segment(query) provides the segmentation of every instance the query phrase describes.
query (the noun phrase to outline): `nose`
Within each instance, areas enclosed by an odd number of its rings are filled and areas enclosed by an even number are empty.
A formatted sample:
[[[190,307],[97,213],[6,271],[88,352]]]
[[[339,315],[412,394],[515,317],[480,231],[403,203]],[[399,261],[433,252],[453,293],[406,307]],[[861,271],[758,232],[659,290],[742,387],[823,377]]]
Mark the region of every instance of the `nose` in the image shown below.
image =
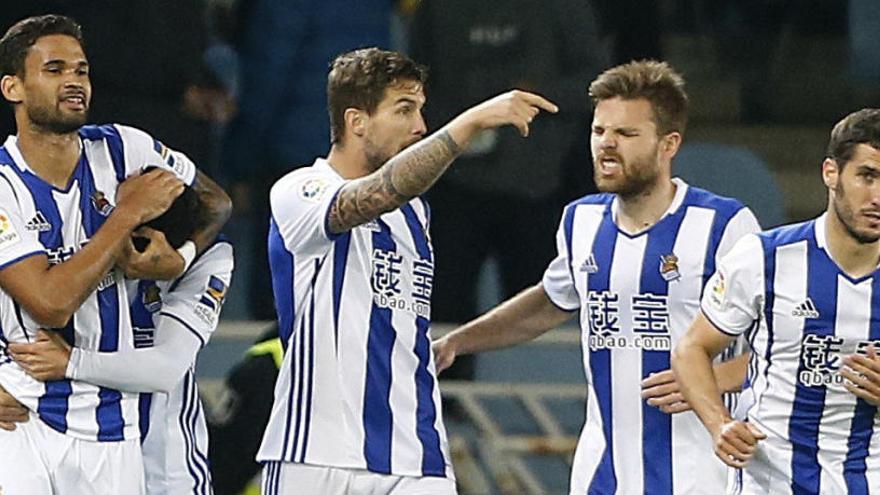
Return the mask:
[[[424,136],[427,132],[427,127],[423,116],[420,111],[417,116],[416,121],[413,128],[413,134],[420,136]]]

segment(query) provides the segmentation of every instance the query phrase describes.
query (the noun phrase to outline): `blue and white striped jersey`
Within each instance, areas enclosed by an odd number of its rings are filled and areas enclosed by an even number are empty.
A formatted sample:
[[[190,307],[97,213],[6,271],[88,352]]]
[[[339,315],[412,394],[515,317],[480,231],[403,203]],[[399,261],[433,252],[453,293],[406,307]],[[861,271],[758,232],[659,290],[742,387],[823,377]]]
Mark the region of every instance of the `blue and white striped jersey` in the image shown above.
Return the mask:
[[[208,495],[212,493],[210,469],[208,463],[208,431],[195,377],[194,361],[176,386],[167,393],[140,394],[142,442],[147,493],[151,495],[187,493]],[[145,334],[151,331],[188,331],[202,346],[206,345],[217,325],[220,313],[231,278],[233,266],[233,248],[228,242],[217,242],[196,258],[189,270],[175,281],[133,281],[139,285],[130,309],[136,334]],[[175,336],[164,336],[158,341],[168,343],[181,342]],[[164,318],[171,319],[182,326],[164,326],[160,321]],[[151,346],[143,338],[141,348]]]
[[[676,195],[665,216],[644,232],[632,236],[620,230],[615,223],[617,204],[615,194],[589,195],[566,206],[557,236],[558,255],[546,270],[542,284],[552,302],[566,311],[580,310],[581,339],[588,390],[586,418],[573,463],[570,489],[572,494],[634,494],[638,493],[689,494],[717,494],[725,489],[726,467],[713,456],[712,441],[693,412],[669,415],[647,404],[640,396],[640,382],[652,373],[670,368],[670,352],[697,316],[703,286],[715,269],[717,254],[726,252],[742,235],[760,230],[754,215],[738,201],[720,197],[675,179]]]
[[[345,182],[324,159],[317,160],[313,166],[293,171],[274,184],[270,196],[272,215],[269,238],[269,256],[281,338],[286,350],[276,385],[272,413],[257,459],[359,469],[392,475],[453,477],[440,407],[440,397],[430,345],[430,300],[433,277],[433,254],[428,234],[429,212],[425,202],[417,198],[378,219],[339,235],[329,234],[326,223],[333,198]]]
[[[880,493],[880,419],[875,408],[845,389],[839,370],[844,355],[865,352],[871,342],[880,349],[880,275],[876,272],[855,280],[838,268],[826,248],[825,219],[823,215],[812,221],[786,226],[743,239],[721,261],[703,296],[702,311],[719,330],[732,335],[745,334],[753,350],[748,377],[737,417],[752,422],[767,435],[749,464],[733,480],[732,493],[863,494]]]
[[[62,263],[83,247],[101,226],[113,209],[117,186],[125,177],[150,165],[171,169],[190,185],[196,173],[193,164],[183,155],[169,150],[142,131],[122,126],[106,125],[102,126],[85,126],[80,129],[82,152],[67,189],[63,190],[46,183],[31,170],[20,153],[15,137],[9,137],[0,151],[0,269],[33,255],[45,253],[51,264]],[[0,290],[0,384],[54,430],[85,440],[114,441],[137,437],[137,396],[77,381],[63,380],[42,383],[31,378],[3,352],[8,341],[25,342],[33,339],[39,327],[27,313],[4,291]],[[127,293],[120,271],[113,269],[77,311],[64,329],[58,329],[68,342],[84,349],[112,352],[133,345]]]

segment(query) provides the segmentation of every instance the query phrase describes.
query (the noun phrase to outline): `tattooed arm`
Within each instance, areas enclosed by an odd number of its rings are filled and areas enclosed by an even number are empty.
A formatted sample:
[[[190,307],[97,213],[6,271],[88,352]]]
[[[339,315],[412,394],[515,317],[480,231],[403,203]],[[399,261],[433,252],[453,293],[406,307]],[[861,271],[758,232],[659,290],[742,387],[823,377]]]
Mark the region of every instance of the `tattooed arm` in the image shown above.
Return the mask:
[[[495,97],[465,111],[431,136],[393,157],[380,168],[371,174],[352,181],[342,187],[331,206],[329,214],[329,228],[332,233],[342,233],[376,218],[382,214],[395,209],[428,190],[439,178],[479,131],[510,124],[516,127],[524,137],[528,136],[529,125],[541,109],[555,114],[559,110],[554,104],[535,94],[515,90]]]
[[[192,234],[191,239],[195,244],[199,253],[204,251],[214,240],[232,213],[232,201],[225,191],[209,177],[201,171],[197,171],[197,175],[192,187],[199,198],[200,210],[200,223],[196,231]]]

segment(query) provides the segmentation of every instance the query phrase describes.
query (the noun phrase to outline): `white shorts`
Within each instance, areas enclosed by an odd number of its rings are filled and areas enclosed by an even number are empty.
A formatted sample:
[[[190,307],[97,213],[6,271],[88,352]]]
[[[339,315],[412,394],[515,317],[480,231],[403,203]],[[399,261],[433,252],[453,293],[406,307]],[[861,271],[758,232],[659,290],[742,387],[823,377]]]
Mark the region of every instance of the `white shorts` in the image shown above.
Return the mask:
[[[15,431],[0,430],[0,494],[6,495],[29,494],[41,494],[68,495],[144,494],[143,462],[138,438],[116,442],[95,442],[74,438],[55,431],[32,413],[28,422],[18,423]]]
[[[413,477],[378,474],[364,470],[340,468],[283,462],[266,462],[263,467],[262,488],[262,495],[457,495],[455,483],[452,479],[437,477]]]

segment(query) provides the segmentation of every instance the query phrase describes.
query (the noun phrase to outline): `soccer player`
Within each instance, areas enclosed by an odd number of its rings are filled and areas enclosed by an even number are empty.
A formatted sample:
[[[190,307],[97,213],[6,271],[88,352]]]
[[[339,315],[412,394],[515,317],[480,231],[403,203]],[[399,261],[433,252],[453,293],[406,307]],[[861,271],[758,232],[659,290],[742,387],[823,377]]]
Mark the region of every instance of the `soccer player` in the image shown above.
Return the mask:
[[[687,399],[713,438],[716,456],[737,470],[728,493],[766,494],[880,494],[880,425],[877,414],[880,398],[880,274],[880,109],[865,109],[846,116],[833,128],[822,167],[822,178],[828,189],[828,208],[819,218],[743,238],[720,262],[702,298],[702,312],[673,354],[673,367]],[[738,335],[745,335],[752,348],[747,384],[734,418],[720,401],[708,362]]]
[[[679,148],[686,123],[687,101],[683,79],[665,63],[641,60],[609,69],[592,82],[588,90],[594,103],[591,140],[595,183],[602,193],[579,198],[564,209],[556,238],[558,255],[548,266],[542,281],[434,343],[438,369],[446,369],[458,355],[510,346],[533,339],[561,324],[579,311],[588,396],[585,423],[573,461],[570,493],[631,494],[648,492],[667,494],[718,494],[724,487],[726,466],[711,457],[711,440],[701,432],[697,417],[686,409],[668,367],[671,347],[685,332],[696,314],[704,282],[713,271],[718,255],[726,252],[739,237],[760,229],[752,212],[734,199],[723,198],[672,177],[672,160]],[[743,357],[723,363],[724,390],[737,390],[745,371]]]
[[[32,378],[6,356],[7,343],[32,341],[41,327],[60,333],[68,343],[91,351],[112,352],[133,346],[127,293],[121,274],[152,279],[174,278],[183,272],[195,255],[209,245],[228,216],[231,206],[227,196],[183,155],[170,150],[144,132],[122,126],[85,126],[91,95],[87,60],[82,48],[79,25],[67,17],[50,15],[24,19],[10,28],[0,41],[0,91],[14,109],[18,135],[9,137],[0,151],[0,342],[0,384],[38,419],[19,424],[13,432],[0,431],[0,483],[9,493],[143,493],[143,473],[137,423],[137,395],[69,379],[41,383]],[[207,209],[206,221],[179,252],[156,236],[144,252],[123,258],[122,253],[134,229],[164,212],[187,184],[192,185]],[[164,169],[141,173],[146,166],[157,166]],[[124,178],[139,174],[121,184]]]
[[[429,188],[480,130],[512,124],[525,136],[540,110],[555,112],[557,106],[536,95],[520,91],[508,92],[468,109],[431,136],[421,140],[426,131],[421,112],[424,102],[424,69],[397,53],[370,48],[343,54],[334,60],[327,82],[332,146],[328,156],[283,177],[271,189],[270,263],[282,342],[286,350],[275,390],[273,409],[257,459],[264,463],[263,494],[394,493],[454,494],[455,487],[439,405],[439,395],[430,348],[430,300],[434,261],[428,232],[429,210],[419,196]]]
[[[168,281],[135,280],[127,281],[134,296],[131,303],[135,348],[119,352],[100,352],[71,347],[58,336],[40,330],[35,343],[10,343],[8,349],[13,358],[33,377],[42,381],[72,379],[129,392],[140,392],[140,423],[147,495],[191,493],[196,494],[211,494],[211,478],[207,460],[208,434],[194,373],[196,355],[207,343],[216,327],[233,268],[232,245],[220,239],[200,255],[180,278]],[[163,234],[172,247],[179,247],[189,238],[199,222],[200,209],[194,191],[188,187],[167,212],[149,223],[151,239]]]

